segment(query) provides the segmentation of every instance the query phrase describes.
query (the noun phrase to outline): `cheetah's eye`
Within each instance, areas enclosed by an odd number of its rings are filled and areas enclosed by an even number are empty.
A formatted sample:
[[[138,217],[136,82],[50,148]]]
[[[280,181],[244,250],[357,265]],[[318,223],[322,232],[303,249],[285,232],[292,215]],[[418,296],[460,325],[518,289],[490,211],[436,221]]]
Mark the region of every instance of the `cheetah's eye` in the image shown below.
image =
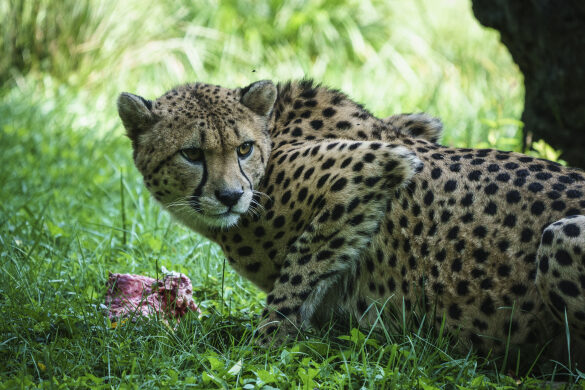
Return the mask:
[[[237,148],[237,153],[240,158],[244,158],[248,156],[252,153],[253,147],[253,142],[249,141],[244,143]]]
[[[185,149],[182,149],[180,152],[181,156],[185,158],[188,161],[192,163],[197,163],[203,161],[203,152],[201,149],[197,148],[189,148]]]

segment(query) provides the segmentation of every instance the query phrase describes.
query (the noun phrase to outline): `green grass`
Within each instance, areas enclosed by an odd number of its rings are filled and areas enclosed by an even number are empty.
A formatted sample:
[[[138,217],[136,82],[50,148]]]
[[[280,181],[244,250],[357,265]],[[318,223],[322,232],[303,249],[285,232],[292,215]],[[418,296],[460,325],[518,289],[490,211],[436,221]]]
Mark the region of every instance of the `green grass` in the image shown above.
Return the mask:
[[[521,76],[494,32],[482,29],[472,17],[469,2],[327,0],[290,2],[241,0],[215,1],[39,1],[15,0],[0,4],[2,45],[0,53],[0,238],[0,388],[212,388],[216,387],[263,388],[515,388],[516,382],[498,362],[487,362],[457,349],[457,341],[426,325],[425,319],[401,318],[377,338],[366,330],[335,329],[282,348],[267,350],[254,347],[252,333],[265,296],[224,265],[220,248],[172,222],[149,197],[131,160],[130,142],[125,138],[113,104],[118,93],[127,89],[153,98],[178,83],[199,80],[236,87],[264,77],[276,80],[309,77],[343,90],[381,116],[399,112],[426,111],[442,118],[446,129],[444,144],[519,150],[523,92]],[[195,300],[203,311],[202,317],[188,316],[173,330],[156,321],[140,321],[113,328],[101,311],[108,272],[131,272],[155,276],[162,266],[188,275],[193,283]],[[520,379],[527,386],[543,386],[555,380],[578,381],[580,372],[568,374],[559,368]],[[544,145],[539,145],[539,154],[554,153]]]

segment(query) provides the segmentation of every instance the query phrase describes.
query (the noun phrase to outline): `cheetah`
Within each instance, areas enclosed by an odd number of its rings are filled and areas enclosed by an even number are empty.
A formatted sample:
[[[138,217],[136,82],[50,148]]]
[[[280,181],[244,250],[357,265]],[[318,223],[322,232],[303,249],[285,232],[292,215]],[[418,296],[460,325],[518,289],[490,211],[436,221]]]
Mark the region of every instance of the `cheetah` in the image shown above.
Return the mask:
[[[380,120],[342,93],[306,80],[275,84],[267,79],[235,90],[203,83],[181,85],[153,101],[125,92],[118,97],[118,111],[132,144],[134,161],[153,197],[181,223],[220,245],[231,267],[267,293],[264,321],[258,326],[259,344],[280,343],[304,328],[318,327],[328,318],[356,318],[362,326],[371,325],[392,307],[421,313],[444,325],[467,345],[486,355],[501,352],[509,345],[549,346],[550,351],[562,349],[567,323],[573,351],[579,351],[585,336],[585,178],[582,171],[517,153],[497,150],[452,148],[438,144],[442,123],[426,114],[403,114]]]

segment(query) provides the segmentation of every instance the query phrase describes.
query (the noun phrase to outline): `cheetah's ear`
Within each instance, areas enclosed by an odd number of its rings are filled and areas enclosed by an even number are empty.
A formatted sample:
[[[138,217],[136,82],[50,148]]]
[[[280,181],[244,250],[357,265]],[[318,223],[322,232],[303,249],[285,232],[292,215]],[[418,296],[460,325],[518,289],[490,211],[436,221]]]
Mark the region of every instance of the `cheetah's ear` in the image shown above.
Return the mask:
[[[117,102],[118,112],[129,137],[132,141],[136,141],[138,136],[152,127],[152,126],[156,121],[156,115],[151,111],[152,107],[152,102],[141,97],[130,93],[124,92],[119,95]]]
[[[241,90],[241,97],[240,102],[257,114],[263,116],[268,116],[272,110],[276,99],[277,93],[275,85],[269,80],[262,80],[251,84]]]
[[[408,114],[404,113],[391,116],[383,119],[383,122],[395,128],[400,133],[413,138],[422,138],[434,143],[438,143],[442,135],[443,125],[441,120],[425,113]]]

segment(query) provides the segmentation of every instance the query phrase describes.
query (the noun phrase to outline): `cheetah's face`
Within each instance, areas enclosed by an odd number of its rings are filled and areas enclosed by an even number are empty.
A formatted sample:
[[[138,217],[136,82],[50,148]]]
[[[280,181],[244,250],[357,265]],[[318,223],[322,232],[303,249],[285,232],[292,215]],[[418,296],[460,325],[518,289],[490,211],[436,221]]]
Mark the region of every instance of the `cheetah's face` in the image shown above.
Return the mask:
[[[263,176],[270,151],[270,140],[267,128],[276,96],[276,89],[271,82],[261,81],[242,89],[231,90],[204,84],[187,85],[172,90],[152,103],[138,96],[126,93],[121,94],[118,100],[119,113],[133,145],[135,163],[143,175],[146,186],[156,199],[173,215],[188,226],[196,230],[203,228],[226,228],[236,224],[242,214],[254,207],[254,191]]]

